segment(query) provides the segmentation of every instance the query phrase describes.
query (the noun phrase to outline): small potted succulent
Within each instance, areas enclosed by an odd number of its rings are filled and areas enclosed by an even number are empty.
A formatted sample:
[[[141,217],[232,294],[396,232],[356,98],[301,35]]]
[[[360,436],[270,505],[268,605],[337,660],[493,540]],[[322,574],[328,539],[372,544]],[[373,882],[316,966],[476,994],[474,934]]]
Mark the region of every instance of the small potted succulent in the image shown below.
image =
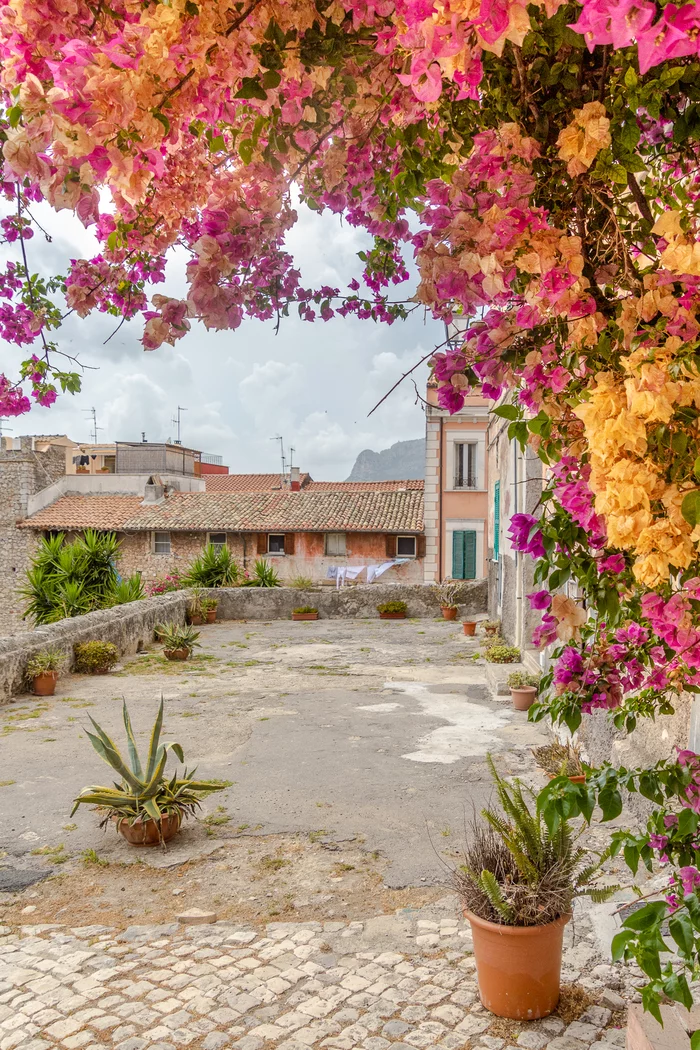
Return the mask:
[[[160,624],[155,629],[155,633],[164,646],[164,654],[167,659],[173,661],[183,661],[189,659],[194,647],[201,645],[198,641],[199,633],[187,625],[183,626],[168,624]]]
[[[106,674],[117,662],[119,658],[119,652],[116,646],[112,643],[100,641],[90,641],[77,644],[74,648],[76,673],[95,674]]]
[[[491,644],[484,650],[484,655],[487,662],[503,664],[508,663],[516,663],[520,661],[521,654],[518,646],[511,646],[507,644],[501,639],[495,639],[495,644]]]
[[[292,620],[297,621],[318,620],[318,609],[311,606],[300,606],[292,610]]]
[[[188,623],[195,626],[203,625],[206,615],[206,599],[203,592],[200,588],[193,588],[188,602],[186,618]]]
[[[219,603],[217,599],[211,598],[205,598],[201,600],[201,605],[205,618],[205,622],[209,624],[216,622],[217,610]]]
[[[26,674],[31,683],[33,694],[41,696],[53,696],[59,675],[59,668],[64,657],[60,650],[53,648],[47,648],[30,657],[27,663]]]
[[[481,627],[487,637],[494,637],[500,635],[501,621],[496,619],[497,620],[487,620],[481,621]]]
[[[476,635],[476,630],[477,622],[473,620],[464,620],[462,626],[463,624],[463,631],[464,635],[472,637]]]
[[[579,838],[568,821],[562,819],[552,832],[536,806],[536,796],[515,779],[510,785],[498,775],[489,755],[489,763],[500,806],[498,810],[488,807],[472,820],[463,865],[455,870],[454,879],[466,918],[471,924],[480,1000],[486,1009],[500,1017],[530,1021],[549,1015],[558,1005],[564,928],[571,918],[574,898],[589,895],[595,902],[606,901],[619,887],[595,884],[609,852],[593,857],[577,843]]]
[[[458,608],[457,596],[458,592],[458,585],[449,578],[434,586],[433,590],[441,610],[444,619],[452,621],[456,619]]]
[[[507,677],[507,684],[510,690],[514,709],[518,711],[527,711],[535,701],[539,684],[540,676],[523,671],[514,671]]]
[[[182,776],[166,777],[164,772],[169,752],[173,753],[181,763],[185,761],[182,749],[178,743],[160,743],[163,718],[163,699],[150,736],[149,752],[144,767],[140,760],[126,704],[123,705],[123,717],[127,740],[129,760],[123,758],[116,745],[98,724],[90,717],[94,731],[87,734],[95,750],[121,778],[111,786],[87,786],[74,801],[71,817],[81,805],[95,805],[103,815],[99,825],[103,828],[113,821],[118,832],[132,845],[162,845],[177,834],[184,818],[195,815],[203,796],[223,788],[219,782],[195,780],[195,770],[189,771],[185,768]]]
[[[381,619],[401,619],[406,618],[407,610],[407,606],[406,602],[399,600],[394,600],[377,605],[378,612]]]
[[[580,749],[577,745],[568,742],[564,743],[555,740],[551,743],[532,750],[537,763],[545,770],[551,780],[560,776],[566,776],[573,783],[584,783],[586,779],[586,771],[582,759]]]

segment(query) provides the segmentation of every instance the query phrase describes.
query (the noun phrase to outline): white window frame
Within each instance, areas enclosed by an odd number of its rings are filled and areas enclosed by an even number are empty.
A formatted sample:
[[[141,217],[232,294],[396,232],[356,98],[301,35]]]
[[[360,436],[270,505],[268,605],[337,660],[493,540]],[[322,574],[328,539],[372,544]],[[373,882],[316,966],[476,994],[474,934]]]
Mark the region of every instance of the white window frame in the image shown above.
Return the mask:
[[[219,532],[207,532],[207,544],[212,544],[215,548],[220,549],[227,546],[227,533],[223,531]],[[216,536],[223,536],[224,538],[223,543],[218,541],[214,541],[212,537]]]
[[[415,559],[417,556],[417,537],[414,535],[397,535],[396,540],[396,558],[411,558]],[[413,554],[403,554],[399,552],[399,541],[404,539],[413,540]]]
[[[285,539],[285,533],[268,533],[267,540],[267,555],[272,557],[285,556],[286,552],[284,549]],[[270,543],[273,536],[282,538],[283,549],[280,551],[274,551],[270,550]]]
[[[443,556],[442,579],[451,577],[452,571],[453,535],[454,531],[476,531],[476,580],[485,578],[484,561],[484,545],[486,525],[484,519],[446,519],[445,524],[445,540]]]
[[[153,530],[152,535],[152,553],[158,555],[169,556],[172,552],[172,539],[170,531],[164,530]],[[156,540],[158,536],[162,537],[167,535],[167,550],[158,549],[158,543],[164,542]]]
[[[461,430],[446,431],[446,447],[447,469],[445,490],[466,493],[482,492],[486,491],[485,476],[485,433],[478,431]],[[475,463],[475,486],[456,486],[457,451],[455,446],[459,444],[476,444]]]
[[[344,532],[329,532],[324,534],[324,552],[326,556],[337,557],[345,557],[347,554],[347,534]],[[334,550],[330,548],[334,546],[342,547],[342,550]]]

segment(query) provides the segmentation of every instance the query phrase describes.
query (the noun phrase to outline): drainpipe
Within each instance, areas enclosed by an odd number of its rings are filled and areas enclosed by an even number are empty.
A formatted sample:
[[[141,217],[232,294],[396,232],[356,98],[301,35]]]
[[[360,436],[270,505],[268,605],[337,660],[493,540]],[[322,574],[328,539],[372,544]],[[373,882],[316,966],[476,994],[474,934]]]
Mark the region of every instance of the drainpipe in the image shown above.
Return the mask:
[[[442,580],[443,564],[443,493],[444,461],[443,438],[444,419],[441,415],[439,422],[440,422],[439,435],[439,470],[438,481],[439,485],[438,500],[438,581]]]
[[[520,552],[515,551],[515,643],[518,647],[522,647],[523,637],[523,560]],[[514,495],[513,504],[515,515],[519,512],[519,461],[517,441],[513,441],[513,455]]]

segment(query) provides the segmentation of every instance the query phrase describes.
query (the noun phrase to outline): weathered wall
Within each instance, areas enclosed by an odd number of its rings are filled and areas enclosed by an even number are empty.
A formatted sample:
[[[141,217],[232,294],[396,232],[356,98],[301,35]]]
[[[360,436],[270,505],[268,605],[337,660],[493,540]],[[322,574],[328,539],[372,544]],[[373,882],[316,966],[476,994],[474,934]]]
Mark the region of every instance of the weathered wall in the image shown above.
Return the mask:
[[[184,623],[189,591],[179,591],[88,614],[0,639],[0,702],[23,690],[27,659],[44,648],[55,647],[64,653],[66,670],[72,665],[74,645],[89,640],[101,640],[114,643],[122,653],[132,653],[154,641],[154,627],[160,623]],[[377,618],[376,605],[391,600],[405,600],[408,605],[408,615],[414,617],[433,617],[441,614],[431,588],[422,585],[374,584],[339,589],[319,588],[304,591],[292,588],[226,588],[207,592],[219,600],[218,617],[223,620],[238,619],[270,620],[289,618],[294,607],[309,605],[317,607],[322,618]],[[486,608],[486,581],[465,582],[461,590],[460,615],[482,614]]]
[[[65,670],[72,666],[74,645],[91,640],[111,641],[123,653],[132,653],[153,642],[155,625],[162,623],[184,623],[188,596],[187,590],[156,597],[72,618],[0,639],[0,702],[24,690],[26,663],[31,656],[49,647],[59,649],[65,656]]]
[[[40,489],[52,484],[65,471],[65,445],[41,445],[46,451],[32,450],[32,439],[22,437],[20,449],[10,450],[0,446],[0,634],[21,628],[22,603],[16,591],[24,582],[26,569],[37,542],[35,535],[16,528],[16,522],[26,516],[29,498]]]

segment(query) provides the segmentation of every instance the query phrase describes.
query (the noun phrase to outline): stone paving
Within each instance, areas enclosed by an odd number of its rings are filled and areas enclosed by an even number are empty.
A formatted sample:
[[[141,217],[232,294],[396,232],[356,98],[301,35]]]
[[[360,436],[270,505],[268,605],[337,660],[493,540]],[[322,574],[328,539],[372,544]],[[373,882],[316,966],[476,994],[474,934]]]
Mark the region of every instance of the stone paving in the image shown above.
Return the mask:
[[[585,938],[575,946],[569,930],[563,976],[587,989],[592,1004],[571,1024],[556,1015],[533,1023],[505,1022],[488,1013],[479,1003],[470,931],[450,898],[442,911],[419,910],[355,922],[270,923],[262,930],[222,922],[206,925],[131,926],[121,932],[101,925],[71,929],[55,926],[0,927],[0,1050],[199,1050],[309,1050],[310,1046],[339,1050],[463,1050],[621,1050],[626,1035],[620,1024],[625,1001],[606,984],[623,985],[613,966],[595,965],[595,950]]]

